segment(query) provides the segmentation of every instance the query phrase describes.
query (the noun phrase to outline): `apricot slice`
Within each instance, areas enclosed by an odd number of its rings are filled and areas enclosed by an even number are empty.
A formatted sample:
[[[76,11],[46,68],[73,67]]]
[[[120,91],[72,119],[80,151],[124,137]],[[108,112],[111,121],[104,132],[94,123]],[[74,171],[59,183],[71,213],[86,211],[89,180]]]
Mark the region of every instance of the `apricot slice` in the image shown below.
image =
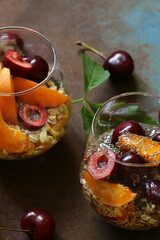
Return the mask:
[[[69,96],[63,94],[55,90],[47,88],[48,87],[43,86],[29,93],[18,96],[18,97],[23,103],[31,105],[35,105],[37,104],[44,107],[56,107],[68,101],[69,100]],[[38,85],[38,83],[32,81],[24,78],[18,77],[13,77],[14,88],[16,92],[23,91],[31,88]]]
[[[89,171],[84,170],[83,173],[84,178],[86,181],[89,187],[93,193],[101,202],[110,206],[121,206],[131,201],[136,197],[136,193],[133,193],[129,188],[117,183],[112,183],[102,180],[97,180],[92,177],[88,172]]]
[[[160,161],[160,144],[157,142],[152,140],[147,137],[141,136],[136,134],[128,133],[130,132],[126,133],[125,133],[119,136],[118,139],[117,146],[124,152],[132,150],[139,154],[143,160],[150,163],[158,161]]]
[[[0,112],[0,148],[4,149],[10,152],[16,153],[20,153],[20,152],[28,150],[30,146],[30,142],[28,136],[23,134],[23,133],[9,126],[3,119],[1,111]]]
[[[3,117],[6,122],[13,124],[17,124],[18,122],[18,117],[17,119],[18,114],[17,105],[16,106],[15,96],[0,96],[0,108],[2,112]],[[14,88],[11,76],[10,70],[7,68],[3,68],[0,72],[0,93],[12,93],[14,92]]]

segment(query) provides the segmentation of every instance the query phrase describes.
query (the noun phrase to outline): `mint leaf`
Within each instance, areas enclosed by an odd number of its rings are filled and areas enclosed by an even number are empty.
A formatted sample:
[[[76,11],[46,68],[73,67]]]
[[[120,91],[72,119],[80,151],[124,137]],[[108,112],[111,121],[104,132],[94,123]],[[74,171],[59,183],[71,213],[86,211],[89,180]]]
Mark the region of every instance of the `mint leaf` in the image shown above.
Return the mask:
[[[87,102],[91,108],[93,112],[93,113],[97,113],[95,112],[104,104],[102,103],[95,104],[88,101]]]
[[[130,120],[134,120],[142,123],[158,125],[158,123],[154,120],[143,110],[138,107],[140,106],[135,105],[131,105],[127,103],[123,102],[118,102],[111,106],[111,109],[114,110],[114,117],[115,117],[120,120],[121,118],[121,121]],[[117,108],[117,112],[116,110]]]
[[[81,110],[81,115],[83,120],[83,124],[84,130],[88,133],[89,133],[90,127],[92,123],[92,121],[94,114],[89,111],[86,106],[85,102],[83,102],[83,106]]]
[[[87,94],[88,90],[90,90],[98,86],[106,80],[107,80],[109,76],[109,72],[105,70],[104,69],[101,64],[100,64],[96,62],[90,57],[85,54],[82,53],[82,60],[83,64],[84,78],[85,94]]]

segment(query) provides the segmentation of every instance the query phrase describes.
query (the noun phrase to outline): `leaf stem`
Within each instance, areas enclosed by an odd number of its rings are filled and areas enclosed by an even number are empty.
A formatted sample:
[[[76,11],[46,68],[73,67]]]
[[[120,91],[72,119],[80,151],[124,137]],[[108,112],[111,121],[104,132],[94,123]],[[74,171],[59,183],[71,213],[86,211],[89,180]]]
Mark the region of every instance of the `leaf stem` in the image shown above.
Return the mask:
[[[79,102],[84,100],[84,98],[79,98],[81,99],[72,100],[71,103],[74,103]]]
[[[31,230],[27,229],[26,230],[20,229],[14,229],[10,228],[0,227],[0,230],[15,231],[20,232],[31,232]]]
[[[85,43],[80,41],[76,41],[75,44],[78,45],[83,46],[95,53],[101,57],[105,60],[107,59],[106,56],[103,56],[105,55],[94,48]]]

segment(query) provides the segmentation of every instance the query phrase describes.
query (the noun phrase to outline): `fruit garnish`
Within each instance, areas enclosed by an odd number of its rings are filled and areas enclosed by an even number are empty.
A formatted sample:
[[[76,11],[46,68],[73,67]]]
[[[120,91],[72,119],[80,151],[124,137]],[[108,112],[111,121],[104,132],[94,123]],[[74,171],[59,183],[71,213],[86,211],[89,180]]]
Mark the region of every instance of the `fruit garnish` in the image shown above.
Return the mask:
[[[124,133],[118,137],[117,145],[120,149],[120,150],[125,152],[130,150],[134,151],[139,155],[140,155],[143,160],[150,163],[158,161],[160,161],[160,144],[157,142],[152,140],[147,137],[142,136],[135,134],[127,132],[125,133]]]
[[[87,169],[90,174],[91,174],[94,179],[101,179],[109,177],[113,175],[115,171],[116,166],[116,162],[113,160],[117,158],[116,157],[113,151],[109,150],[107,150],[106,153],[108,156],[105,155],[101,152],[96,152],[94,153],[88,158],[87,163]]]
[[[139,123],[133,120],[130,120],[126,121],[118,125],[114,130],[112,136],[112,140],[111,140],[114,145],[117,142],[118,138],[122,133],[127,132],[134,133],[140,135],[144,135],[144,133],[143,129]]]
[[[89,187],[93,193],[101,202],[110,206],[121,206],[131,201],[136,197],[136,193],[133,193],[129,188],[117,183],[112,183],[102,180],[97,180],[92,177],[88,172],[89,171],[84,170],[83,173],[84,178],[86,181]]]
[[[148,202],[152,202],[153,204],[160,205],[160,181],[156,180],[152,180],[151,182],[146,183],[146,188],[147,198]]]
[[[21,226],[23,230],[31,230],[26,232],[29,236],[33,237],[34,240],[46,240],[51,236],[55,229],[55,221],[53,217],[47,213],[39,209],[32,209],[24,214],[21,220]]]
[[[9,123],[13,124],[17,124],[18,122],[18,117],[17,119],[18,114],[17,105],[16,106],[15,96],[0,96],[0,107],[4,120]],[[11,71],[7,68],[3,68],[0,72],[0,92],[3,93],[14,93],[14,89],[12,80],[10,72]]]
[[[28,150],[30,146],[30,142],[28,136],[17,130],[11,127],[4,122],[1,111],[0,112],[0,148],[4,149],[10,152],[17,153],[22,152]]]
[[[3,66],[9,68],[11,72],[12,75],[15,76],[23,76],[32,69],[32,65],[26,61],[25,60],[24,61],[22,57],[17,51],[13,50],[10,50],[6,51],[4,55],[2,60]]]
[[[144,162],[142,158],[135,152],[131,151],[127,151],[129,152],[124,153],[120,158],[119,160],[123,163],[132,163],[143,164]]]
[[[36,55],[31,55],[33,56],[24,56],[23,59],[24,60],[28,62],[32,65],[32,69],[25,75],[25,78],[28,79],[32,80],[38,83],[39,83],[46,78],[48,73],[49,69],[48,63],[41,57]]]
[[[69,101],[70,97],[59,92],[55,90],[42,86],[37,89],[26,94],[20,95],[18,97],[23,103],[31,105],[39,105],[43,107],[56,107],[68,101]],[[34,83],[36,82],[24,78],[18,77],[13,77],[13,81],[15,92],[25,91],[25,90],[29,89],[38,85],[38,83]]]
[[[160,133],[159,133],[155,135],[152,139],[154,141],[160,142]]]
[[[19,117],[21,126],[22,126],[27,129],[32,130],[37,130],[44,126],[47,120],[47,111],[43,107],[36,105],[30,106],[26,105],[22,105],[19,109]]]
[[[78,42],[74,42],[78,45],[83,46],[100,56],[104,61],[103,67],[104,69],[109,71],[110,75],[111,78],[117,80],[129,77],[132,73],[134,69],[134,62],[130,54],[125,51],[121,50],[119,50],[115,52],[112,53],[108,58],[102,53],[90,46],[83,42],[77,41]]]

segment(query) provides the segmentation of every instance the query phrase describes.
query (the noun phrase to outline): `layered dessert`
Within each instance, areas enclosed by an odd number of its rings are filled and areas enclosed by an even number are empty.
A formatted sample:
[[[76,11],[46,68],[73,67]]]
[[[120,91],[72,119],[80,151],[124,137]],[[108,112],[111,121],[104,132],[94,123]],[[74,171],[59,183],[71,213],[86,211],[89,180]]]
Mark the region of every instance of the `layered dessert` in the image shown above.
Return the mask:
[[[94,136],[90,132],[88,139],[80,173],[80,181],[84,195],[90,205],[95,211],[109,222],[119,227],[131,230],[145,230],[157,227],[160,225],[160,168],[159,164],[160,158],[160,132],[159,125],[143,124],[133,120],[128,120],[109,130],[99,135],[97,141],[100,144],[96,144]]]
[[[71,109],[70,98],[63,82],[58,76],[63,74],[55,68],[53,72],[53,67],[37,52],[37,55],[27,55],[24,48],[25,42],[25,38],[21,39],[21,36],[14,33],[3,32],[0,36],[0,55],[1,59],[0,76],[0,133],[1,137],[0,144],[0,158],[13,160],[31,157],[41,154],[55,145],[64,134],[68,123],[69,122]],[[58,71],[59,75],[54,74],[54,71]],[[43,83],[46,78],[47,80]]]

